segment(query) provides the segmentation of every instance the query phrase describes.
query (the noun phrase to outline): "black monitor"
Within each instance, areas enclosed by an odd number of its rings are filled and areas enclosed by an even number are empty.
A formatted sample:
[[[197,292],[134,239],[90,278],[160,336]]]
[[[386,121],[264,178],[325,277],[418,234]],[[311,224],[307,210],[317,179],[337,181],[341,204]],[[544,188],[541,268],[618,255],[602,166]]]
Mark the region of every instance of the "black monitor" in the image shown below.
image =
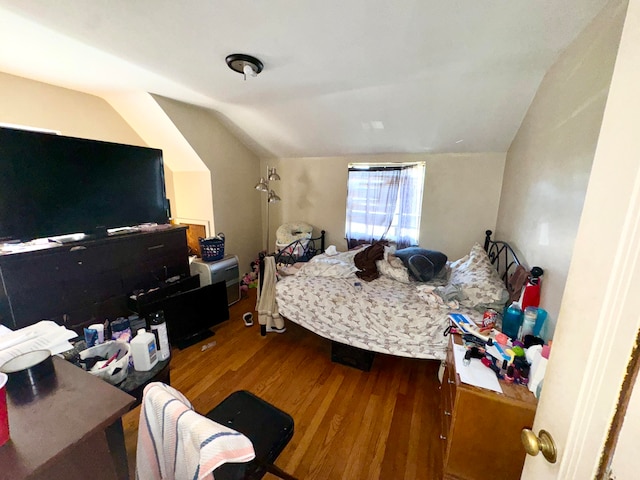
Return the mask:
[[[158,301],[144,306],[139,314],[146,317],[151,313],[162,310],[167,324],[168,335],[171,344],[180,348],[184,348],[212,335],[210,328],[228,319],[229,314],[226,283],[223,281],[170,296]]]
[[[167,224],[169,215],[165,189],[162,151],[158,149],[70,137],[46,133],[0,127],[0,241],[23,241],[78,233],[91,234],[105,234],[107,229],[134,226],[146,223]]]

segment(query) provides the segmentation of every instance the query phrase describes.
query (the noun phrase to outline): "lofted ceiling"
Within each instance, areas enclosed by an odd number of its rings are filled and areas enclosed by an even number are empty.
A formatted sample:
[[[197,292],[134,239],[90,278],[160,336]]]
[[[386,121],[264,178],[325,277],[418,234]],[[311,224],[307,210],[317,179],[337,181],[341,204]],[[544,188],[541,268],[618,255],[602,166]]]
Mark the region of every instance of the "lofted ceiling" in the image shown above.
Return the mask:
[[[122,90],[139,90],[210,108],[257,154],[264,157],[309,157],[377,153],[506,152],[544,75],[560,53],[604,6],[606,0],[328,0],[322,1],[300,0],[0,0],[0,71],[98,94]],[[225,57],[233,52],[255,55],[265,64],[260,76],[246,79],[226,66]]]

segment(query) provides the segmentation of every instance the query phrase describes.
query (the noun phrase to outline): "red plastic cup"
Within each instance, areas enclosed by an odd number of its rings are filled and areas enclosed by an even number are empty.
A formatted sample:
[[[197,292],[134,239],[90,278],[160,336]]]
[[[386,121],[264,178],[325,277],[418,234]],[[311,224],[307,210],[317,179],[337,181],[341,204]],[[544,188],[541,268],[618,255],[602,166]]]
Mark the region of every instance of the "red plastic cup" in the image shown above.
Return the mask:
[[[6,396],[6,384],[9,377],[4,373],[0,373],[0,447],[6,443],[10,439],[9,431],[8,412]]]

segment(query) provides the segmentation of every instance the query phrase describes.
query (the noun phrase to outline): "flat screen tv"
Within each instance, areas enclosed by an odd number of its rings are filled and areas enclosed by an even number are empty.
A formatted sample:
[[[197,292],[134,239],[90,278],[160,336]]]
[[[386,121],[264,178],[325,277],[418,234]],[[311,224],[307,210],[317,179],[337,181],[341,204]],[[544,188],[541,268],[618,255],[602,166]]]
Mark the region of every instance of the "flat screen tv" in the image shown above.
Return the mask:
[[[166,224],[169,217],[165,188],[162,151],[158,149],[70,137],[46,133],[0,127],[0,242],[23,241],[79,233],[91,234],[104,233],[106,229],[135,226],[146,223]]]
[[[170,342],[179,348],[184,348],[212,335],[210,328],[224,321],[229,319],[229,314],[226,283],[223,281],[176,294],[146,305],[139,312],[140,316],[148,317],[151,313],[162,310],[167,324],[167,329]]]

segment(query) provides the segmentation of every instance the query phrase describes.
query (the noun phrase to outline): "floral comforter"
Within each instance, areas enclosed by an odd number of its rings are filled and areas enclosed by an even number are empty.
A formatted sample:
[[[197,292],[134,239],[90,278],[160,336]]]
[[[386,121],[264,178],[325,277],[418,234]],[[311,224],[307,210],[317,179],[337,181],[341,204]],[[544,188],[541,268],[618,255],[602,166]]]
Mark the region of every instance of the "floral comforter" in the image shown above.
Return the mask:
[[[276,297],[280,313],[284,317],[323,337],[345,344],[372,351],[407,357],[444,360],[448,339],[443,335],[448,323],[447,316],[451,309],[446,305],[431,305],[422,298],[416,284],[405,284],[388,277],[383,276],[371,282],[363,282],[353,274],[339,278],[334,277],[302,275],[296,275],[283,277],[276,285]],[[478,318],[478,311],[461,307],[460,312],[468,314],[472,318]]]
[[[401,356],[430,359],[444,359],[448,339],[443,334],[448,324],[447,315],[454,310],[479,323],[486,308],[502,308],[509,296],[504,284],[484,250],[479,244],[475,244],[469,254],[447,266],[450,274],[427,283],[410,281],[407,270],[396,256],[385,253],[385,260],[376,262],[381,277],[370,282],[360,280],[355,274],[356,269],[353,264],[354,252],[317,256],[298,268],[292,268],[276,285],[276,300],[282,316],[328,339],[367,350]]]

